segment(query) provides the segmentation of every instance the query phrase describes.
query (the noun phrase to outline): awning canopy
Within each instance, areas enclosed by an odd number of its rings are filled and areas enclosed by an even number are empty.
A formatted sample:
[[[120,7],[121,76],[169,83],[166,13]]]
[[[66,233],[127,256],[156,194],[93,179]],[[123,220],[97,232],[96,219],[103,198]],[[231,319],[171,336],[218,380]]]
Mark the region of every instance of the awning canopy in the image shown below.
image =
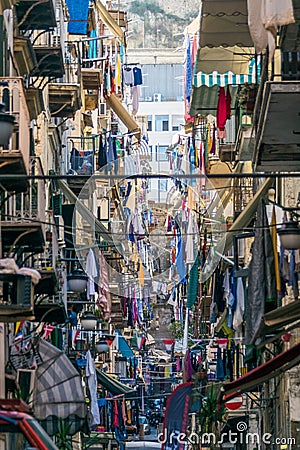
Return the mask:
[[[247,0],[202,0],[202,18],[200,30],[200,47],[210,46],[208,47],[229,46],[238,45],[248,47],[253,46],[252,40],[249,32],[248,23]]]
[[[249,391],[256,387],[260,384],[287,371],[289,369],[297,365],[300,361],[300,343],[281,353],[260,366],[250,371],[246,374],[229,383],[225,383],[223,386],[223,392],[226,396],[227,401],[231,397],[235,396],[238,393]]]
[[[140,140],[141,132],[140,128],[138,125],[126,109],[122,104],[118,98],[113,92],[106,100],[107,103],[113,110],[128,129],[130,133],[134,133],[136,138]]]
[[[116,37],[118,37],[123,44],[125,43],[124,34],[123,30],[121,28],[106,9],[104,5],[102,4],[100,0],[96,1],[96,6],[99,14],[102,21]]]
[[[284,306],[278,308],[265,314],[262,319],[260,326],[254,338],[254,341],[261,337],[263,337],[275,333],[284,332],[284,327],[293,323],[300,320],[300,302],[296,301],[292,301],[292,302]]]
[[[112,394],[115,395],[123,395],[127,398],[135,398],[137,394],[135,390],[117,380],[110,375],[98,369],[96,369],[98,382],[108,391]]]
[[[116,330],[117,333],[116,340],[118,350],[119,350],[123,357],[129,358],[134,357],[134,354],[131,348],[124,337],[119,330]]]
[[[191,35],[194,35],[199,32],[200,26],[200,16],[199,14],[186,28],[186,32]]]
[[[216,85],[219,86],[235,85],[239,85],[247,83],[257,83],[255,72],[248,74],[236,74],[230,71],[225,73],[221,73],[214,71],[211,73],[199,72],[194,75],[193,83],[195,87],[199,87],[205,85],[208,87],[212,87]]]
[[[245,47],[234,46],[230,47],[218,47],[214,48],[206,47],[198,49],[196,72],[202,71],[209,73],[213,71],[225,72],[230,71],[237,73],[248,73],[249,63],[254,56],[254,51],[253,47]]]
[[[219,88],[218,86],[208,87],[204,85],[202,86],[193,88],[192,98],[191,105],[189,113],[192,116],[200,115],[215,114],[217,109]],[[231,104],[234,105],[235,103],[237,92],[238,86],[230,86],[231,100]]]
[[[45,340],[41,339],[38,344],[38,352],[43,362],[37,369],[35,373],[35,380],[33,392],[33,408],[34,414],[41,422],[48,434],[53,435],[58,431],[59,423],[59,419],[63,420],[69,426],[68,434],[72,435],[78,431],[84,429],[86,422],[86,416],[87,412],[86,407],[85,395],[83,391],[81,377],[78,371],[73,365],[65,353]]]

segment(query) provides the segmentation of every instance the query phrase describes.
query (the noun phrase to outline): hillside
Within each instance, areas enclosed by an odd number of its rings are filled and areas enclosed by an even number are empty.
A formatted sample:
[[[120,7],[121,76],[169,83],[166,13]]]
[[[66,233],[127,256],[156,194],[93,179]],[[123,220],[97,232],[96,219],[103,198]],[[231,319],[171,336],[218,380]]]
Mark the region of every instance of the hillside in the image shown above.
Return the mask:
[[[174,1],[170,0],[134,0],[128,3],[129,30],[128,43],[129,48],[160,48],[164,47],[171,48],[176,48],[182,45],[183,36],[182,33],[185,27],[198,15],[199,9],[199,0],[182,0],[179,7],[174,8]]]

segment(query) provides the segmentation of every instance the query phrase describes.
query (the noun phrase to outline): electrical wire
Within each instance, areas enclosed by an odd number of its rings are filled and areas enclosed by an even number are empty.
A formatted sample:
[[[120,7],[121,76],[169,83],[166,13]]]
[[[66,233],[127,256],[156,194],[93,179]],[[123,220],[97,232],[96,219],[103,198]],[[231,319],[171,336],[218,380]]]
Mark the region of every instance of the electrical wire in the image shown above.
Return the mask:
[[[145,179],[147,178],[152,179],[187,179],[235,179],[252,178],[256,179],[258,178],[262,179],[269,178],[300,178],[300,172],[291,172],[287,173],[281,172],[273,173],[239,173],[231,172],[233,173],[215,174],[204,174],[200,173],[190,174],[133,174],[129,175],[115,174],[105,174],[83,175],[75,174],[77,175],[67,175],[69,174],[61,175],[57,174],[35,175],[27,175],[17,174],[17,180],[31,180],[29,179],[38,180],[49,180],[53,179],[64,180],[86,180],[90,179],[97,180],[115,180],[122,179],[120,180]],[[16,175],[12,174],[1,174],[0,180],[9,180],[11,179],[16,180]]]

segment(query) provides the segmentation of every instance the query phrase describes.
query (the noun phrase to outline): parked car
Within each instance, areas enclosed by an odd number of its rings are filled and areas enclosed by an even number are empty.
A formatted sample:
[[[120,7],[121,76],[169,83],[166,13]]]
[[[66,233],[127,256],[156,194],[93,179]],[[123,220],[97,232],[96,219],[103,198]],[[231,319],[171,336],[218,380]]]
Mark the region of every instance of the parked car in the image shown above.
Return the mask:
[[[0,410],[0,436],[5,436],[7,444],[4,448],[6,450],[32,449],[37,450],[59,450],[58,448],[38,422],[31,416],[22,412],[14,411]]]
[[[142,426],[143,426],[145,436],[151,434],[151,430],[149,422],[146,416],[141,416],[140,414],[139,419],[139,425]]]

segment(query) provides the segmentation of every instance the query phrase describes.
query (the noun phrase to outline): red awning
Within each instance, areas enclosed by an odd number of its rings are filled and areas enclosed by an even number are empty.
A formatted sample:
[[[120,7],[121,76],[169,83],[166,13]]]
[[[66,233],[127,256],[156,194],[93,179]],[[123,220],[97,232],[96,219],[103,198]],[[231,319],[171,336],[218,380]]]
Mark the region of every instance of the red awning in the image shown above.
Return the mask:
[[[233,381],[223,385],[223,392],[226,396],[226,401],[229,398],[234,396],[238,393],[249,391],[260,384],[267,381],[272,378],[275,377],[298,364],[300,361],[300,343],[287,350],[279,354],[265,363]]]

